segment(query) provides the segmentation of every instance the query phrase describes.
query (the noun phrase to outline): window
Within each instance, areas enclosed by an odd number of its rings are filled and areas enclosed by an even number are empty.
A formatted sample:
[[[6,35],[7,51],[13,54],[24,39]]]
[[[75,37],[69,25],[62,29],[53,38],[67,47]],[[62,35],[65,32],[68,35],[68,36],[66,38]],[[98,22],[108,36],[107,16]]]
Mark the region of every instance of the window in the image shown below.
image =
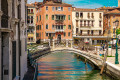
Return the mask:
[[[40,26],[40,31],[41,29],[41,24]]]
[[[79,12],[76,12],[76,17],[79,17]]]
[[[90,25],[90,21],[88,21],[88,28]]]
[[[94,33],[92,29],[91,33],[93,36]]]
[[[37,27],[37,30],[39,30],[39,24]]]
[[[36,33],[36,36],[39,37],[39,33]]]
[[[102,14],[100,12],[99,14],[99,18],[102,18]]]
[[[31,16],[31,23],[33,23],[33,16]]]
[[[82,19],[80,22],[80,26],[82,27]]]
[[[76,34],[78,34],[78,28],[76,28]]]
[[[33,9],[31,9],[31,13],[33,13]]]
[[[46,29],[48,29],[48,23],[46,26]]]
[[[46,6],[46,10],[48,10],[48,6]]]
[[[64,31],[66,29],[66,25],[64,25]]]
[[[37,17],[37,23],[38,21],[38,15]]]
[[[48,20],[48,14],[46,14],[46,20]]]
[[[54,20],[54,15],[52,15],[52,20]]]
[[[58,11],[61,11],[61,7],[58,7]]]
[[[68,36],[70,36],[70,32],[68,32]]]
[[[58,10],[57,6],[56,8],[56,12]]]
[[[94,21],[92,21],[91,26],[94,27]]]
[[[46,33],[46,36],[48,36],[48,33]]]
[[[66,34],[64,31],[64,36],[65,38]]]
[[[30,23],[30,16],[28,16],[27,19],[27,23]]]
[[[89,29],[88,32],[88,36],[90,32],[90,31]]]
[[[68,15],[68,20],[70,20],[70,15]]]
[[[41,20],[41,14],[40,16],[40,22]]]
[[[101,35],[101,30],[99,30],[99,35]]]
[[[91,17],[94,18],[94,14],[92,12]]]
[[[52,7],[52,11],[55,11],[55,7]]]
[[[76,27],[78,27],[78,20],[76,20]]]
[[[80,30],[80,34],[82,35],[82,30]]]
[[[83,17],[83,13],[81,11],[80,16],[82,19]]]
[[[84,26],[86,26],[86,21],[84,21]]]
[[[52,29],[55,29],[55,27],[56,26],[52,25]]]
[[[71,9],[72,8],[68,7],[68,11],[71,11]]]
[[[64,20],[66,20],[66,15],[64,15]]]
[[[61,11],[63,11],[63,7],[61,7]]]
[[[27,12],[30,13],[30,9],[27,9]]]
[[[68,29],[71,29],[71,25],[68,25]]]
[[[88,13],[88,18],[90,18],[90,13]]]
[[[99,27],[103,26],[101,25],[101,21],[99,21]]]

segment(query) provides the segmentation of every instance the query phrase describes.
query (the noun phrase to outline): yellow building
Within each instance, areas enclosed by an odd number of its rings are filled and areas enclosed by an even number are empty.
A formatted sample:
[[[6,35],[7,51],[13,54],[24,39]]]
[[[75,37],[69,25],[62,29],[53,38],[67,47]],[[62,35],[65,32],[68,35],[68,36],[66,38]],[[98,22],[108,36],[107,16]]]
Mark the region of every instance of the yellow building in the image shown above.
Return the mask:
[[[36,23],[35,25],[36,21],[36,12],[35,8],[34,3],[30,3],[32,4],[26,4],[27,8],[27,20],[28,28],[27,32],[28,34],[27,43],[36,43]]]

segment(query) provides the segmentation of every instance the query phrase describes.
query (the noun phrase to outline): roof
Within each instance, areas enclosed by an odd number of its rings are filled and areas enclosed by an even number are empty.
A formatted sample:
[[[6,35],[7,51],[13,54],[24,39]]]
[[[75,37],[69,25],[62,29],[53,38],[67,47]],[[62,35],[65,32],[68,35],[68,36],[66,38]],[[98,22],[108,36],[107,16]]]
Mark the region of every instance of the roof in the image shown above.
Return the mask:
[[[115,10],[105,12],[105,14],[120,14],[120,10],[116,9],[113,9]]]
[[[81,8],[77,8],[73,7],[72,10],[73,11],[88,11],[86,12],[91,11],[91,12],[94,11],[99,11],[103,12],[101,10],[95,9],[89,9]]]
[[[101,7],[96,9],[100,10],[103,10],[114,9],[113,7]]]
[[[30,3],[32,4],[26,4],[26,6],[31,7],[35,7],[34,4],[35,3]]]
[[[41,6],[63,6],[72,7],[72,5],[71,4],[63,3],[64,2],[60,3],[56,3],[52,1],[48,1],[50,2],[42,3]]]

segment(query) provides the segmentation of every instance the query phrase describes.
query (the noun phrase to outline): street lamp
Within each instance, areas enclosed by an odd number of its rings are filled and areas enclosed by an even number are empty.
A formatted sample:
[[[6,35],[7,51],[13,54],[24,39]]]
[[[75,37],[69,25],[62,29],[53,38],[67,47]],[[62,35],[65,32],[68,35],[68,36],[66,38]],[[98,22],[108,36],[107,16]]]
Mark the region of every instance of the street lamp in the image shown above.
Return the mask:
[[[117,20],[115,21],[116,29],[116,49],[115,60],[115,64],[119,64],[118,57],[118,43],[117,45],[118,41],[118,37],[117,39],[118,32],[117,28],[119,24],[119,21]]]

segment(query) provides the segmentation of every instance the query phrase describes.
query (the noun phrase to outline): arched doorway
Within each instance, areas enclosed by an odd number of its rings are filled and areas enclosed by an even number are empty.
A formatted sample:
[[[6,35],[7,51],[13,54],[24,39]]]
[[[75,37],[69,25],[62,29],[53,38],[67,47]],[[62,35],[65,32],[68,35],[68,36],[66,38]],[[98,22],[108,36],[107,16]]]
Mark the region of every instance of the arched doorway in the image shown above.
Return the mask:
[[[57,38],[59,44],[61,41],[61,35],[59,34]]]

